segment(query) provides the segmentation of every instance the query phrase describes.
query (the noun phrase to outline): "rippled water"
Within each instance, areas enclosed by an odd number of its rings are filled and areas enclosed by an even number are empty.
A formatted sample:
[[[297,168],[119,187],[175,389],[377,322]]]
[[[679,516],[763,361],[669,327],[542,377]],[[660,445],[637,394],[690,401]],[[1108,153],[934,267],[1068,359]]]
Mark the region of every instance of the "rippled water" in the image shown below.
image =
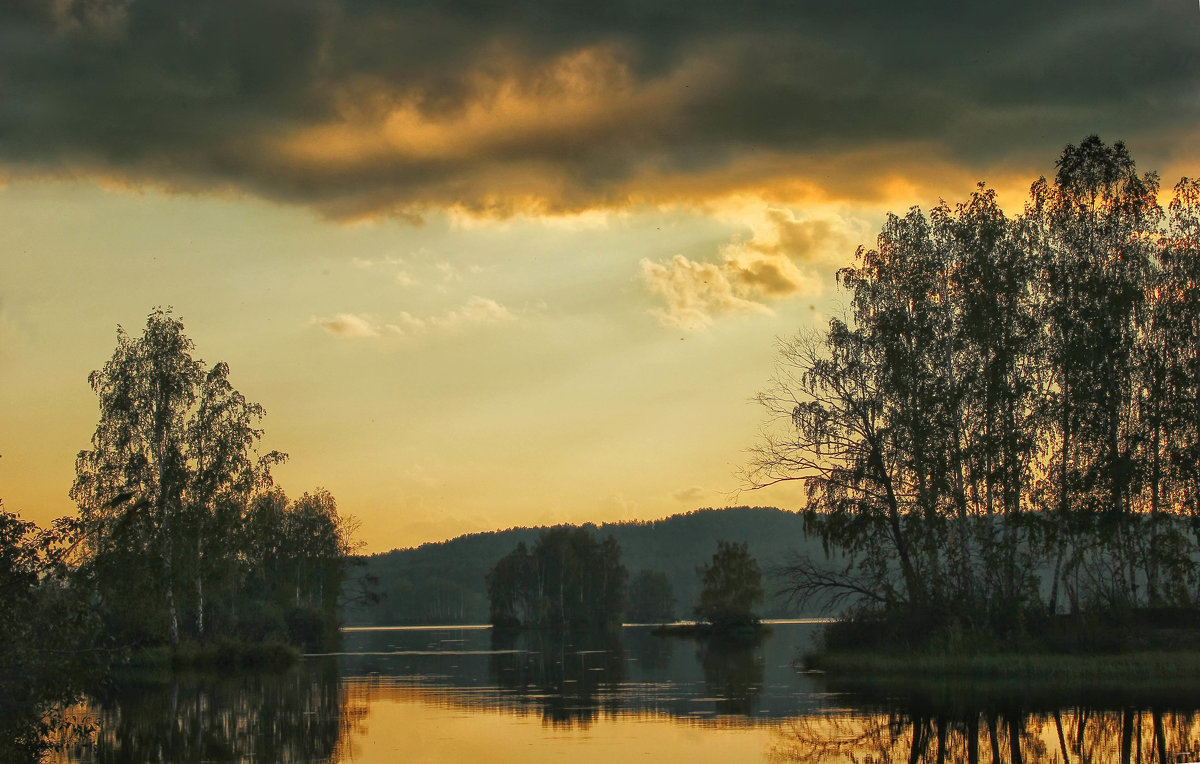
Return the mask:
[[[1042,762],[1174,760],[1176,751],[1200,748],[1200,688],[1173,684],[1070,687],[1027,685],[837,683],[792,668],[797,653],[808,646],[818,623],[776,623],[773,635],[753,648],[721,649],[686,640],[655,637],[647,627],[625,627],[620,635],[528,633],[507,638],[484,628],[348,630],[340,653],[306,657],[300,666],[284,675],[186,676],[119,680],[73,711],[84,733],[60,745],[53,758],[65,762],[322,762],[741,761],[993,761]]]

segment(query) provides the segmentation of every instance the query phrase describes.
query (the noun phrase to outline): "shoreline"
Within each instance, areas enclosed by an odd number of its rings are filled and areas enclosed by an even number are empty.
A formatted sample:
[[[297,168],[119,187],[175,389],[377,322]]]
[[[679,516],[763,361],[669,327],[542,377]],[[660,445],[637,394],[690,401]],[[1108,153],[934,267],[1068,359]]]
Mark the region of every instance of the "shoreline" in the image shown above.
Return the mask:
[[[1051,681],[1062,680],[1151,679],[1200,678],[1200,648],[1173,650],[1133,650],[1122,652],[1078,654],[1063,653],[887,654],[864,651],[833,651],[805,654],[796,660],[798,670],[840,678],[905,679],[1031,679]]]

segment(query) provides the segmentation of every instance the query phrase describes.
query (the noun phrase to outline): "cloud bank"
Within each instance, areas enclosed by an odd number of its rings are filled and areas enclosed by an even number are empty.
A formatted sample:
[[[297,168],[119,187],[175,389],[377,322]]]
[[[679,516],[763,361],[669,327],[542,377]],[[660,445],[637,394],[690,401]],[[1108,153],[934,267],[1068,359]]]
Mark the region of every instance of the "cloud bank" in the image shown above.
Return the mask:
[[[311,208],[340,220],[388,215],[414,219],[437,208],[485,216],[564,213],[691,200],[722,193],[871,195],[887,186],[890,167],[873,165],[872,157],[889,157],[914,178],[954,167],[978,168],[1033,157],[1044,166],[1066,143],[1098,130],[1108,139],[1160,141],[1200,122],[1200,13],[1194,5],[1163,0],[996,4],[786,3],[767,0],[694,4],[660,1],[578,3],[531,0],[489,5],[459,0],[14,0],[0,5],[0,173],[13,176],[91,175],[111,182],[193,192],[245,193]]]

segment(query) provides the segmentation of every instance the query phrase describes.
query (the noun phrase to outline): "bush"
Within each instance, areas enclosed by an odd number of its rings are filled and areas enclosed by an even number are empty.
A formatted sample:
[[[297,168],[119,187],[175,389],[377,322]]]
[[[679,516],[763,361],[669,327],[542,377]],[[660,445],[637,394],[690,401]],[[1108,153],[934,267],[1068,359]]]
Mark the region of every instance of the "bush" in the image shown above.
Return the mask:
[[[337,645],[341,639],[336,618],[313,608],[296,607],[289,610],[285,616],[288,638],[291,643],[311,652],[326,650]]]

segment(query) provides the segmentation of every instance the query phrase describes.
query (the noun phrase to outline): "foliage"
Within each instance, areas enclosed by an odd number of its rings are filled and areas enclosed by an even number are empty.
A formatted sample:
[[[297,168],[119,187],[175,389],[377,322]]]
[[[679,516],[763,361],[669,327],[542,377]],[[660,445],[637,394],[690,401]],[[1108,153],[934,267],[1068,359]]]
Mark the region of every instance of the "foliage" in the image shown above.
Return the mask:
[[[1200,238],[1200,187],[1182,180],[1168,209],[1159,206],[1157,176],[1139,175],[1123,143],[1109,147],[1094,136],[1063,151],[1054,182],[1036,181],[1023,214],[1010,219],[983,184],[963,204],[887,217],[874,248],[858,248],[855,265],[838,273],[849,294],[850,316],[831,321],[827,330],[783,342],[774,382],[758,398],[773,420],[744,473],[751,487],[801,479],[807,491],[806,527],[844,557],[836,568],[801,559],[789,569],[794,597],[831,596],[841,604],[971,633],[1009,634],[1053,613],[1191,605],[1197,592],[1196,456],[1200,451],[1200,306],[1196,252]]]
[[[762,602],[764,595],[761,573],[757,561],[750,555],[746,543],[733,543],[719,540],[711,562],[703,565],[696,570],[703,583],[699,599],[694,608],[696,618],[718,629],[729,629],[759,623],[754,609]]]
[[[532,550],[528,550],[523,543],[499,561],[487,577],[491,622],[497,626],[530,626],[560,628],[575,628],[619,625],[624,603],[627,572],[620,562],[620,547],[612,536],[600,542],[584,528],[558,527],[542,532]]]
[[[643,569],[634,578],[629,588],[629,596],[625,614],[626,621],[633,623],[662,623],[674,620],[675,598],[670,581],[664,573]]]
[[[178,644],[181,638],[202,640],[214,633],[254,639],[291,638],[311,646],[314,629],[328,638],[336,637],[338,600],[345,577],[353,527],[338,516],[332,495],[322,489],[292,502],[272,483],[270,469],[287,457],[279,452],[258,453],[264,408],[248,400],[229,383],[229,367],[221,362],[208,369],[192,356],[193,344],[169,309],[151,311],[143,334],[135,339],[119,328],[113,357],[88,379],[99,400],[100,416],[90,449],[80,452],[72,494],[79,507],[81,565],[77,574],[93,589],[110,638],[122,645]],[[288,626],[304,622],[301,634]],[[289,611],[305,611],[306,619]]]
[[[33,760],[44,745],[52,711],[59,704],[70,701],[105,664],[105,653],[93,649],[97,625],[88,610],[84,593],[73,585],[60,561],[63,533],[68,523],[61,521],[51,530],[42,530],[0,506],[0,760]]]

